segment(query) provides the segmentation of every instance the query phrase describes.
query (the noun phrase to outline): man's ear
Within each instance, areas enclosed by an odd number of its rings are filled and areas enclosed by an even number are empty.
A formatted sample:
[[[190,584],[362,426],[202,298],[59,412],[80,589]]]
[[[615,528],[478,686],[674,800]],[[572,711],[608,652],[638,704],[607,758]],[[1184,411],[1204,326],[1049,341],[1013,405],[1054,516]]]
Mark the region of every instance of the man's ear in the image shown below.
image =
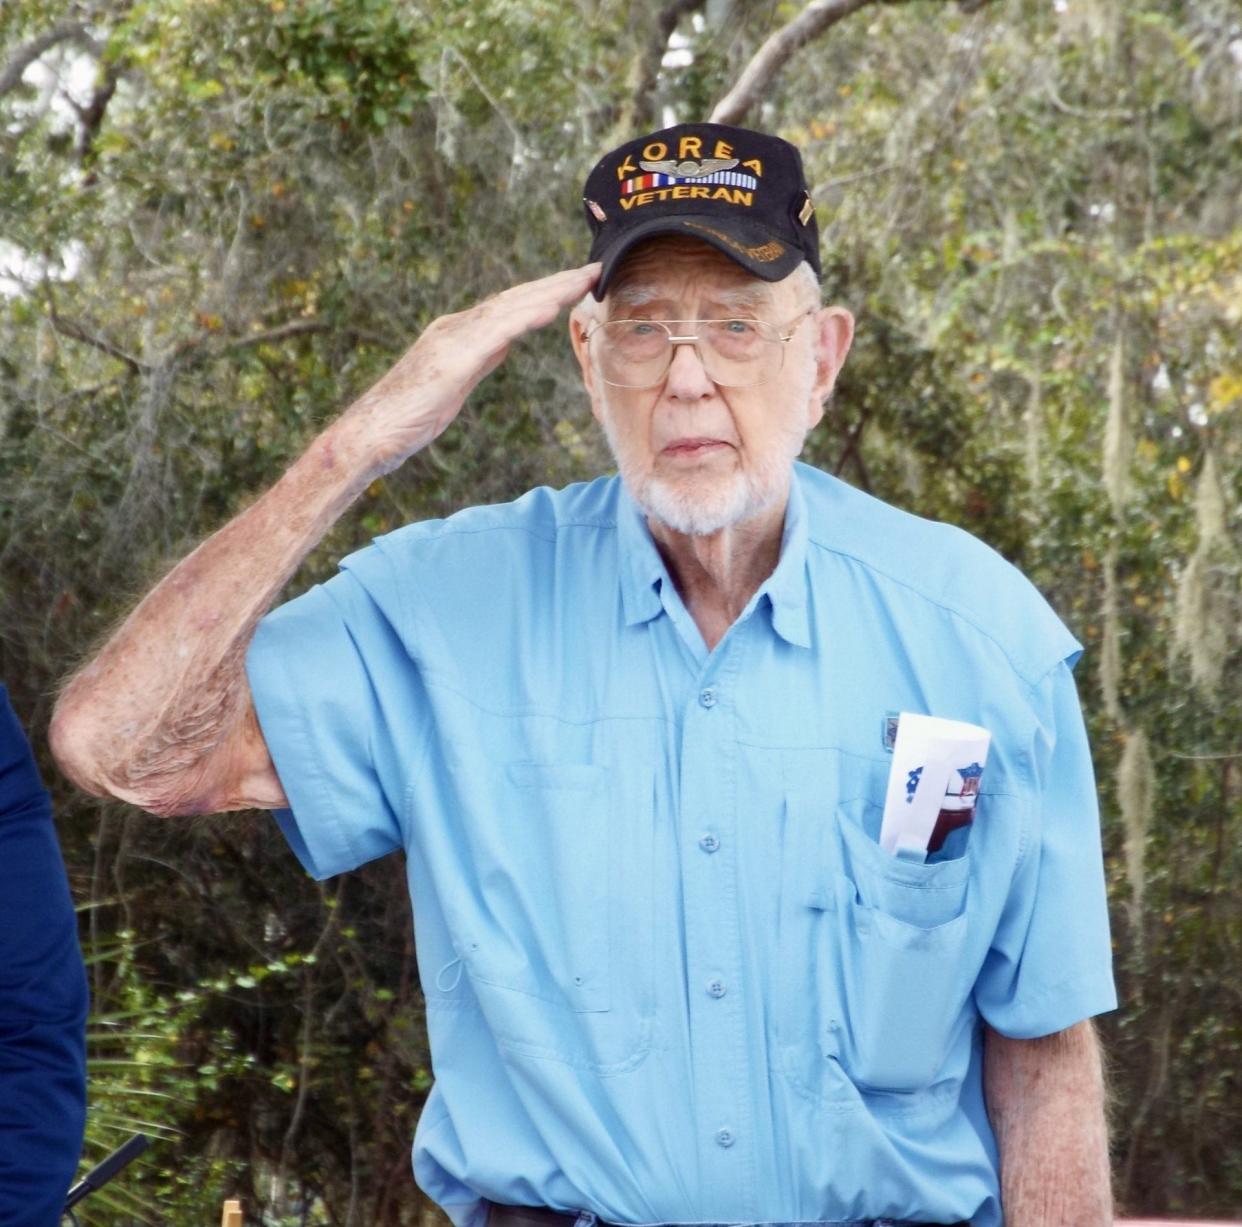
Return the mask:
[[[814,420],[809,425],[815,425],[822,417],[824,404],[833,391],[837,377],[849,351],[854,334],[854,318],[848,309],[838,306],[829,306],[817,311],[812,318],[814,333],[815,379],[812,387],[811,408]]]
[[[599,421],[601,412],[597,403],[595,377],[587,340],[587,336],[592,320],[588,312],[576,307],[569,315],[569,328],[571,344],[580,369],[581,376],[590,401],[593,415]]]

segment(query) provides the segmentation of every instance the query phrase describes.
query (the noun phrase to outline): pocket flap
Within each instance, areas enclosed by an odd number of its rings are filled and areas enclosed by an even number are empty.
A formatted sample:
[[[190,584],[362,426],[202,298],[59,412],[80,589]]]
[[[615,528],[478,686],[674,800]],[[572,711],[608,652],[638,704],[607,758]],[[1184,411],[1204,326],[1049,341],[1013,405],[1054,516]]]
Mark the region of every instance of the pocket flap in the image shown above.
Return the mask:
[[[872,828],[879,830],[878,806],[866,800],[857,800],[837,807],[835,825],[839,841],[842,872],[856,887],[859,900],[865,905],[906,924],[928,929],[945,924],[963,914],[971,866],[970,853],[956,859],[927,864],[899,858],[884,851],[868,832]]]

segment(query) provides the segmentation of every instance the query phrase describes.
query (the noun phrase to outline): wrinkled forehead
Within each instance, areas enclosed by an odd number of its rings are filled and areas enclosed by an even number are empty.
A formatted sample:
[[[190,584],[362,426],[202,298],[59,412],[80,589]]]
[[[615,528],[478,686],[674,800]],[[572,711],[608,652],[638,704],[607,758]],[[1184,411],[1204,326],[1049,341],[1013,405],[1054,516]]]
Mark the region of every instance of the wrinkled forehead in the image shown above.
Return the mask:
[[[608,313],[614,317],[620,312],[642,307],[710,302],[733,312],[755,312],[778,306],[788,290],[783,282],[768,282],[755,277],[710,245],[695,239],[678,236],[662,236],[637,245],[625,258],[614,276],[605,298]]]

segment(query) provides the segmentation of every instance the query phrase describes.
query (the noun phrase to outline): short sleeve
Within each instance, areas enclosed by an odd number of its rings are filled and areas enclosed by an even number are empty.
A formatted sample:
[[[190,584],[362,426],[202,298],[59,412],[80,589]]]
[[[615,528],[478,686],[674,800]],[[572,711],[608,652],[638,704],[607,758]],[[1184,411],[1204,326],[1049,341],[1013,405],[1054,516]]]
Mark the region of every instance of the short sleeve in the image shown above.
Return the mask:
[[[1096,785],[1079,702],[1070,669],[1073,657],[1057,665],[1032,691],[1038,725],[1030,761],[1032,788],[1025,843],[998,928],[975,987],[975,1002],[983,1018],[1000,1033],[1016,1038],[1032,1038],[1057,1032],[1083,1019],[1116,1007]]]
[[[290,807],[274,815],[305,868],[319,880],[351,869],[404,846],[399,817],[407,772],[421,745],[427,715],[416,668],[404,647],[398,631],[355,574],[346,571],[268,614],[258,627],[247,656],[246,667],[259,722]]]

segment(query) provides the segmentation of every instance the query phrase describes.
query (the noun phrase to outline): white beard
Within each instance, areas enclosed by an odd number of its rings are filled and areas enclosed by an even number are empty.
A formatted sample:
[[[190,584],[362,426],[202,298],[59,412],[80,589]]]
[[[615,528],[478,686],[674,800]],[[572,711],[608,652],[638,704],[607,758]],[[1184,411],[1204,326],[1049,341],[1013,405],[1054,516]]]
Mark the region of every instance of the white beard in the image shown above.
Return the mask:
[[[728,478],[717,482],[709,489],[686,489],[656,476],[649,476],[637,490],[634,483],[626,481],[627,488],[645,514],[679,533],[694,536],[708,536],[758,515],[779,498],[781,491],[759,489],[741,473],[734,473]]]
[[[800,431],[788,440],[789,448],[775,449],[768,462],[748,472],[738,470],[726,477],[715,477],[696,483],[691,478],[681,484],[650,473],[642,474],[622,455],[614,429],[611,414],[604,413],[603,424],[608,444],[625,487],[644,514],[676,532],[691,536],[709,536],[757,516],[787,495],[792,474],[792,460],[800,453],[805,431]]]

